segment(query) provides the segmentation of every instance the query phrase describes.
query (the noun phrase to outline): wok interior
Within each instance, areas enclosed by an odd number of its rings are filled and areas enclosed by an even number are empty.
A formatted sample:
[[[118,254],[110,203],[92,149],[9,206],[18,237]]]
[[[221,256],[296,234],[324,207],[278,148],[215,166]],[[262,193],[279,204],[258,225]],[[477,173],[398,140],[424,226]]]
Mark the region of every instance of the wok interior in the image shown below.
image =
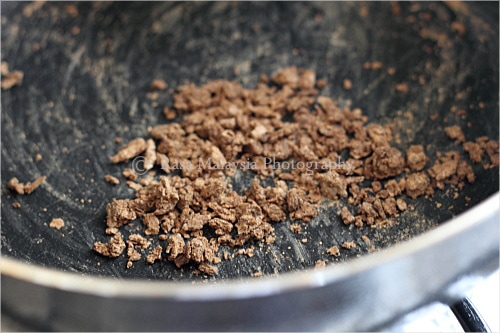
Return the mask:
[[[255,86],[261,73],[270,74],[283,67],[292,65],[316,70],[318,78],[325,78],[329,84],[320,93],[338,100],[340,104],[361,108],[373,123],[393,123],[401,142],[394,145],[404,152],[411,143],[423,144],[432,163],[437,151],[462,150],[445,136],[443,127],[459,124],[470,141],[482,135],[498,138],[498,18],[487,13],[498,14],[498,3],[452,7],[438,3],[400,3],[400,15],[395,15],[390,3],[168,3],[78,3],[78,16],[72,17],[61,3],[47,3],[26,18],[25,3],[2,3],[2,58],[13,69],[23,69],[25,76],[23,85],[2,93],[2,254],[35,264],[85,274],[148,279],[201,279],[188,268],[181,271],[165,260],[152,266],[140,261],[126,271],[126,257],[110,260],[92,252],[93,242],[105,239],[105,205],[113,198],[132,198],[133,192],[123,183],[113,188],[103,180],[105,174],[119,175],[125,166],[109,164],[109,156],[116,152],[115,136],[128,141],[138,136],[147,137],[147,127],[166,122],[160,110],[172,101],[169,93],[160,94],[157,107],[146,96],[151,79],[163,77],[171,89],[187,81],[199,84],[217,78],[236,80],[248,89]],[[477,181],[463,189],[457,199],[453,199],[453,191],[437,191],[432,200],[425,199],[407,200],[416,210],[402,214],[390,228],[346,227],[337,215],[337,206],[323,208],[312,222],[302,224],[303,235],[292,234],[288,222],[275,224],[277,242],[260,250],[257,243],[254,257],[240,256],[220,264],[217,279],[251,276],[256,271],[271,274],[312,267],[318,259],[336,262],[324,252],[330,246],[367,235],[378,250],[414,237],[462,212],[498,191],[498,169],[484,170],[480,163],[474,166]],[[4,188],[10,177],[30,180],[47,174],[46,184],[28,196],[16,196]],[[370,252],[370,247],[359,240],[357,248],[341,252],[341,262]],[[232,184],[237,191],[246,189],[255,175],[247,174]],[[56,216],[65,219],[66,227],[59,231],[49,228],[47,223]],[[362,69],[365,61],[382,61],[384,68],[378,71]],[[399,82],[407,82],[411,90],[406,94],[397,93],[394,87]],[[450,23],[463,22],[467,33],[459,36]],[[343,78],[349,78],[355,86],[349,91],[341,89]],[[450,112],[452,106],[466,110],[466,117]],[[33,162],[35,153],[42,153],[43,161]],[[10,207],[15,200],[22,205],[17,210]],[[395,75],[387,74],[387,67],[395,67]],[[425,78],[426,84],[417,83],[419,75]],[[465,197],[471,198],[467,207]]]

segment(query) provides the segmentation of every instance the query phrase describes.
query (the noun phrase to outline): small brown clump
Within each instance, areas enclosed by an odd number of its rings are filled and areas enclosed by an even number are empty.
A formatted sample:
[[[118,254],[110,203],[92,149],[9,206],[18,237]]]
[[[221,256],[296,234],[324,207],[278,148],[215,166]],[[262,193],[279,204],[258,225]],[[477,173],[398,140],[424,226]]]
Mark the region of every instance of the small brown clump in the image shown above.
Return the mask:
[[[42,176],[38,178],[31,183],[29,182],[24,185],[24,190],[25,194],[31,194],[34,190],[40,186],[42,182],[46,179],[46,176]]]
[[[129,180],[135,182],[137,180],[138,176],[133,169],[129,168],[125,168],[122,173],[123,177],[124,177]]]
[[[452,126],[444,128],[446,135],[451,139],[455,140],[455,143],[458,144],[464,142],[465,142],[465,136],[462,130],[458,125],[453,125],[455,126]]]
[[[343,89],[347,90],[351,90],[353,86],[352,81],[349,79],[344,79],[342,85]]]
[[[16,70],[10,72],[8,68],[8,64],[6,62],[2,62],[1,65],[1,76],[2,74],[1,83],[1,89],[3,90],[7,90],[17,85],[21,85],[23,80],[24,74],[22,71]]]
[[[422,172],[414,173],[407,177],[406,182],[406,191],[407,195],[414,199],[421,195],[425,193],[427,188],[430,184],[430,180],[426,174]]]
[[[342,247],[346,249],[349,249],[356,248],[356,246],[355,242],[351,241],[349,242],[343,242]]]
[[[353,223],[355,220],[355,218],[348,209],[347,207],[342,207],[340,215],[345,225]]]
[[[60,218],[55,218],[53,219],[52,219],[49,225],[50,228],[54,228],[58,230],[65,226],[64,220]]]
[[[469,154],[470,160],[475,163],[480,163],[482,159],[484,152],[484,151],[478,143],[473,142],[469,141],[464,143],[463,146],[464,151],[468,152]]]
[[[407,151],[406,155],[407,155],[406,159],[408,167],[413,171],[421,171],[426,165],[429,159],[425,153],[424,149],[422,145],[412,145]]]
[[[121,233],[118,232],[111,238],[109,243],[105,243],[99,242],[94,243],[94,250],[100,254],[112,258],[118,257],[123,251],[126,247],[125,243],[123,240]]]
[[[146,141],[142,138],[136,138],[120,148],[118,153],[112,156],[109,160],[113,163],[118,163],[127,161],[139,155],[147,149],[147,145]]]
[[[383,179],[396,176],[402,173],[405,163],[404,159],[401,153],[398,149],[386,146],[376,147],[371,156],[366,159],[365,166],[365,170],[364,174],[366,178],[371,179]]]
[[[323,260],[320,259],[315,262],[315,269],[324,269],[326,266],[326,262]]]
[[[201,263],[198,267],[199,270],[204,273],[211,276],[219,274],[218,273],[218,269],[216,266],[205,263]],[[255,273],[254,276],[262,276],[257,273]]]
[[[156,79],[152,81],[150,85],[150,89],[155,90],[165,90],[168,86],[166,82],[162,79]]]
[[[42,182],[46,179],[46,176],[42,176],[31,182],[29,182],[25,184],[24,183],[20,183],[18,179],[15,177],[9,180],[8,184],[8,188],[12,190],[21,195],[27,194],[25,195],[27,195],[31,194],[34,190],[40,186]]]
[[[148,264],[152,264],[156,261],[161,260],[162,247],[159,245],[153,249],[148,255],[146,259],[146,261]]]
[[[13,204],[12,202],[12,207],[16,209],[19,209],[21,206],[22,205],[18,202],[14,202]]]
[[[403,93],[407,93],[409,90],[409,88],[407,84],[405,83],[400,83],[395,85],[397,86],[395,87],[396,91]]]
[[[114,185],[118,185],[120,183],[119,179],[111,175],[105,175],[105,181],[109,183]]]
[[[300,234],[302,229],[300,225],[295,223],[290,225],[290,230],[295,233]]]
[[[327,249],[327,253],[332,256],[339,257],[340,255],[340,251],[338,247],[339,246],[333,246]]]

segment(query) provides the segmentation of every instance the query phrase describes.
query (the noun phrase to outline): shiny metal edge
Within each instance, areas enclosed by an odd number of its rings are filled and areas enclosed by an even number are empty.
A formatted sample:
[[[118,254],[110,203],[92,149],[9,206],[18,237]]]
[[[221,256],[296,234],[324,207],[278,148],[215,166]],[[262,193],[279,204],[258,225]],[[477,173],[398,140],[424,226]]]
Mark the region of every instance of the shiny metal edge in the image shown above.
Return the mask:
[[[284,273],[279,276],[256,278],[247,278],[219,281],[208,281],[208,283],[196,283],[180,281],[151,281],[80,275],[76,273],[65,272],[26,263],[4,256],[0,258],[1,275],[36,285],[72,292],[105,297],[141,297],[164,298],[188,301],[203,301],[223,299],[235,299],[267,296],[283,292],[324,286],[381,265],[412,255],[465,233],[469,232],[491,218],[500,216],[500,193],[497,192],[479,204],[433,229],[408,241],[403,242],[375,253],[366,255],[348,262],[332,264],[321,270],[317,270],[313,268],[301,271]]]

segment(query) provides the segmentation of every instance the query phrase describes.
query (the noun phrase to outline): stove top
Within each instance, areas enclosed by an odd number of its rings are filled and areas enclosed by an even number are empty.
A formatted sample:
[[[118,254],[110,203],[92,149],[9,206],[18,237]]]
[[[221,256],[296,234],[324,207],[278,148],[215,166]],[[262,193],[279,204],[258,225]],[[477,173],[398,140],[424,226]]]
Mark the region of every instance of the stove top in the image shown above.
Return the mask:
[[[464,305],[458,303],[451,307],[445,304],[436,302],[412,312],[399,319],[395,322],[383,328],[382,331],[413,332],[464,332],[464,325],[469,326],[467,331],[481,331],[477,328],[471,327],[473,325],[482,325],[487,331],[496,332],[500,331],[499,317],[500,309],[500,293],[499,291],[500,279],[499,271],[497,271],[484,280],[479,283],[465,295],[469,301],[465,306],[473,306],[480,318],[467,318],[466,309],[463,309]],[[457,319],[457,315],[461,317],[467,323],[462,323]]]

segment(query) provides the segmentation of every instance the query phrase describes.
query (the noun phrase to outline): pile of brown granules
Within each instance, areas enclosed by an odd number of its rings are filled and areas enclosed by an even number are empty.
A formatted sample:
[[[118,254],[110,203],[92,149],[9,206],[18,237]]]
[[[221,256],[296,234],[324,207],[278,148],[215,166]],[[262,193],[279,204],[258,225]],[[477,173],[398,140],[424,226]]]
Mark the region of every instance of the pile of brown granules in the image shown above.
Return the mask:
[[[322,80],[316,81],[316,72],[289,67],[278,71],[271,79],[263,75],[255,90],[242,88],[238,83],[221,80],[212,81],[199,87],[192,84],[179,87],[174,97],[173,107],[163,109],[168,120],[183,115],[181,122],[156,126],[151,130],[149,139],[138,138],[125,145],[110,159],[114,164],[133,160],[136,170],[126,168],[123,173],[128,185],[137,191],[135,198],[114,200],[107,205],[106,233],[112,236],[108,243],[95,242],[94,250],[105,256],[118,257],[126,250],[129,267],[142,257],[140,250],[146,250],[151,244],[149,237],[158,237],[160,245],[148,251],[146,262],[151,263],[161,259],[163,254],[178,267],[197,262],[199,271],[208,275],[217,274],[217,265],[222,259],[228,259],[227,252],[220,258],[219,246],[241,247],[251,241],[274,242],[274,224],[289,219],[307,222],[316,216],[320,201],[346,198],[348,205],[340,209],[339,214],[345,224],[355,223],[356,227],[386,225],[407,208],[406,197],[431,196],[436,188],[443,189],[448,183],[459,189],[475,180],[472,167],[456,150],[438,154],[436,162],[431,166],[423,145],[413,145],[404,153],[391,145],[393,129],[389,125],[369,124],[360,109],[340,108],[332,98],[319,96],[318,89],[327,84]],[[485,168],[498,167],[499,143],[484,136],[468,142],[459,126],[445,128],[447,135],[465,150],[474,164],[484,162]],[[256,176],[247,192],[241,195],[233,191],[227,179],[239,172],[254,172]],[[140,218],[145,227],[144,234],[132,234],[125,241],[119,229],[124,225]],[[275,186],[262,187],[259,181],[271,176]],[[139,181],[137,171],[150,172]],[[155,178],[156,168],[168,174]],[[338,248],[328,253],[338,255]]]

